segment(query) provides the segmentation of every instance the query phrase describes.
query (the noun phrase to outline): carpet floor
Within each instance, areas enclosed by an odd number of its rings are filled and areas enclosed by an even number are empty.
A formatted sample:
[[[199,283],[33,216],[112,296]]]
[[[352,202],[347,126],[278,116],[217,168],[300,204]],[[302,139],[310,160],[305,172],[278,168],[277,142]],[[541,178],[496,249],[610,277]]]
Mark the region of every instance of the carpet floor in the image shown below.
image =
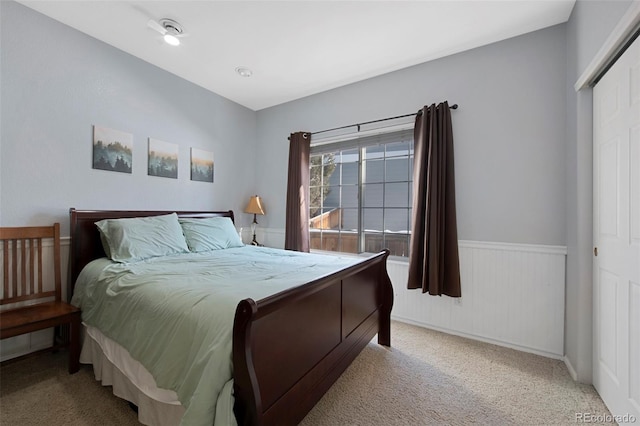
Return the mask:
[[[608,415],[608,410],[592,386],[574,382],[562,361],[543,357],[397,322],[392,322],[392,348],[381,347],[373,341],[364,350],[302,422],[301,426],[372,425],[537,425],[576,424],[577,414]],[[113,396],[110,387],[103,387],[94,379],[91,366],[83,365],[77,374],[67,374],[67,353],[63,351],[55,354],[47,353],[5,363],[0,368],[0,421],[1,425],[138,425],[136,414],[125,401]]]

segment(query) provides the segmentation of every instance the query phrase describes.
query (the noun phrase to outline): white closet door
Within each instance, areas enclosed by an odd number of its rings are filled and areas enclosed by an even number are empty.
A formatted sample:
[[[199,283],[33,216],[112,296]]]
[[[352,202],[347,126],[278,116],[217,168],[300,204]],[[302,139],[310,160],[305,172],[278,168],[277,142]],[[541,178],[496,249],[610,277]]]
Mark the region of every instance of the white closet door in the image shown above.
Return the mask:
[[[617,61],[593,89],[594,124],[594,307],[594,344],[593,375],[594,385],[613,415],[634,417],[640,422],[640,37]]]

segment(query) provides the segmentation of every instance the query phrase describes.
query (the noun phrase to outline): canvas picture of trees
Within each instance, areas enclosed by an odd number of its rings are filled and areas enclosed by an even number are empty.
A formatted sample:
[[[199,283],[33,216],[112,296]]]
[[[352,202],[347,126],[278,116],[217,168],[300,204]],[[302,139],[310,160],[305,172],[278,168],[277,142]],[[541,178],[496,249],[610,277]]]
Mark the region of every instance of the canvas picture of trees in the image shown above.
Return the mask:
[[[148,175],[177,179],[178,175],[178,161],[179,145],[170,143],[155,139],[149,138],[148,143]]]
[[[93,146],[93,168],[98,169],[132,174],[132,160],[133,138],[132,134],[94,125]]]
[[[195,148],[191,148],[191,181],[214,182],[214,167],[213,152],[210,152]]]

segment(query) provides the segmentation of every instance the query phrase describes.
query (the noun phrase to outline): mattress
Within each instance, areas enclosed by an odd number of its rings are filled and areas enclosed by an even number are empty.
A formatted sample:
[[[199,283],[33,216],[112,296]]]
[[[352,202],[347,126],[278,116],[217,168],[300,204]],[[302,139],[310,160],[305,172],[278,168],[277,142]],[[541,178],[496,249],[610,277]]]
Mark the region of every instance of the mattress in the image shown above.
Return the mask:
[[[154,386],[174,391],[184,410],[181,422],[191,425],[229,425],[235,422],[233,411],[233,394],[232,338],[235,310],[240,300],[248,298],[258,300],[329,274],[362,261],[351,257],[336,257],[248,246],[201,253],[191,253],[155,258],[131,264],[116,263],[104,258],[92,261],[83,270],[77,280],[72,303],[81,308],[84,323],[99,330],[104,336],[117,343],[155,379]],[[143,393],[152,387],[145,381],[138,382],[139,376],[129,377],[130,369],[135,373],[139,367],[118,367]],[[101,346],[106,358],[115,365],[115,351]],[[89,334],[98,345],[104,342],[97,333]],[[174,398],[165,394],[159,400]]]

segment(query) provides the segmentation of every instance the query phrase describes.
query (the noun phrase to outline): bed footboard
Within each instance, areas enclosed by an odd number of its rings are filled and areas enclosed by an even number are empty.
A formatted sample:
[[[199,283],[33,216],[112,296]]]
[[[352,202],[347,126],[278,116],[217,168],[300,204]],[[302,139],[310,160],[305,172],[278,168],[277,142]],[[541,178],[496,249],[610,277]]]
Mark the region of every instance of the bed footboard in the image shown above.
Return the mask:
[[[234,411],[239,425],[294,425],[300,422],[369,342],[378,333],[378,344],[390,346],[390,315],[393,302],[393,292],[386,268],[389,251],[385,250],[366,261],[303,285],[258,301],[246,299],[239,304],[236,311],[233,336],[234,385],[235,402]]]

